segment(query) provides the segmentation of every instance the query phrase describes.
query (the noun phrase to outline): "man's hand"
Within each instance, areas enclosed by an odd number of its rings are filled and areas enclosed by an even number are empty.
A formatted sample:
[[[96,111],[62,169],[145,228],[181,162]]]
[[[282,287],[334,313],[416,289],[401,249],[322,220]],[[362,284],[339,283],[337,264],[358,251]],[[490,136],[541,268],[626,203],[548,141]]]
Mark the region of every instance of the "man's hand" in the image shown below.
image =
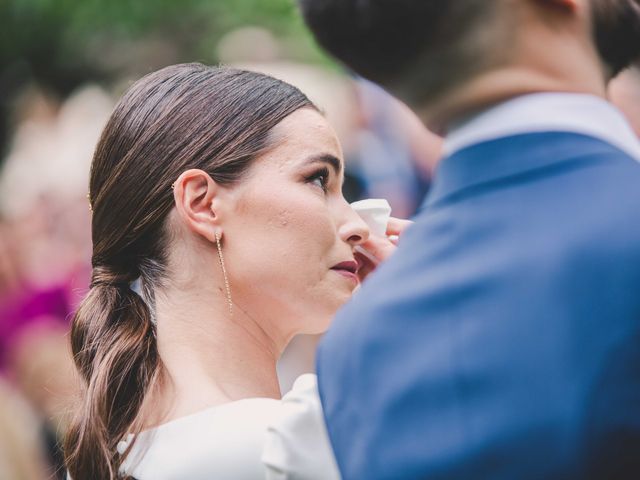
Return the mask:
[[[361,282],[382,262],[391,256],[397,248],[397,243],[398,239],[402,234],[413,222],[406,220],[391,217],[388,223],[386,233],[386,237],[382,237],[374,235],[370,236],[368,240],[356,248],[355,257],[359,264],[358,275]]]

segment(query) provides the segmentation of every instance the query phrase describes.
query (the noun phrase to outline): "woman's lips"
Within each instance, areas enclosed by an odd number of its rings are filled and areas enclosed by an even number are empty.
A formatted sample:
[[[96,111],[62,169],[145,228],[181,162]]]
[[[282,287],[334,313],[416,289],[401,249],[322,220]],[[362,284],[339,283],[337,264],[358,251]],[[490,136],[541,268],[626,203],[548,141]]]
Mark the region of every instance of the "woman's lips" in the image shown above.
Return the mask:
[[[330,268],[335,271],[341,275],[345,277],[355,281],[357,283],[359,280],[357,276],[358,264],[355,260],[348,261],[342,262]]]
[[[345,261],[337,264],[332,267],[332,269],[337,270],[343,270],[348,271],[354,274],[356,274],[358,269],[358,263],[354,260],[348,260],[350,261]]]

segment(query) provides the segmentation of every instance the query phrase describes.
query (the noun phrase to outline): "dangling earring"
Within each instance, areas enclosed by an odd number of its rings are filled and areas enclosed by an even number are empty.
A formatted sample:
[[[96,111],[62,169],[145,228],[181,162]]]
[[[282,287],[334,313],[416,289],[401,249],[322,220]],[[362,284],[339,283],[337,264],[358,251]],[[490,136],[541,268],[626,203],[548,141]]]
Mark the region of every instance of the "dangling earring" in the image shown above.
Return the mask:
[[[223,256],[222,252],[221,243],[221,236],[218,230],[215,234],[217,247],[220,263],[223,274],[226,292],[229,310],[230,316],[234,315],[233,314],[233,304],[231,296],[230,286]]]

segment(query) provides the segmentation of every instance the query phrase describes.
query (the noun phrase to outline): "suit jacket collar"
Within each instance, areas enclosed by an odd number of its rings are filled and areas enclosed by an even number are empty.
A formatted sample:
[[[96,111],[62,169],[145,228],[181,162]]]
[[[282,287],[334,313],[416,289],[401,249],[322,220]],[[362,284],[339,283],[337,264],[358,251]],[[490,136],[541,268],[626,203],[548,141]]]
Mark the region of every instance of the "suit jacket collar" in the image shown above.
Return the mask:
[[[530,175],[534,175],[545,168],[569,169],[575,166],[577,161],[584,162],[594,160],[600,156],[617,152],[624,157],[628,157],[625,152],[597,138],[577,133],[557,132],[534,132],[505,137],[487,141],[462,149],[443,159],[438,166],[433,184],[423,206],[432,206],[459,195],[463,195],[471,189],[491,185],[495,186],[499,182],[514,184]],[[628,161],[635,161],[630,156]]]
[[[593,95],[555,92],[524,95],[504,102],[473,116],[452,129],[445,140],[444,149],[446,157],[472,145],[495,139],[524,133],[553,131],[578,133],[598,138],[619,148],[640,161],[640,142],[624,117],[615,107],[605,100]]]

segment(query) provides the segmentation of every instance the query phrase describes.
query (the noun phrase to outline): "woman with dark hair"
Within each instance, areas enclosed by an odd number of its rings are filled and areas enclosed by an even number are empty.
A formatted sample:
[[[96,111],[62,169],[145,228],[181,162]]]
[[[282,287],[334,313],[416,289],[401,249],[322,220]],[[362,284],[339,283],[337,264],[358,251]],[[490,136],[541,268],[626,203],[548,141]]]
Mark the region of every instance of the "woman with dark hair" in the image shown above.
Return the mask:
[[[72,479],[177,479],[334,478],[338,476],[322,420],[314,376],[303,376],[282,400],[276,373],[276,360],[295,334],[324,332],[337,309],[349,299],[365,270],[353,251],[357,245],[378,250],[381,259],[395,248],[385,240],[370,240],[368,227],[349,206],[340,192],[343,175],[342,152],[334,132],[313,104],[298,89],[266,75],[240,70],[187,64],[168,67],[138,80],[119,102],[104,130],[93,159],[90,182],[93,245],[91,289],[73,318],[71,340],[74,357],[84,385],[82,405],[65,442],[68,470]]]

